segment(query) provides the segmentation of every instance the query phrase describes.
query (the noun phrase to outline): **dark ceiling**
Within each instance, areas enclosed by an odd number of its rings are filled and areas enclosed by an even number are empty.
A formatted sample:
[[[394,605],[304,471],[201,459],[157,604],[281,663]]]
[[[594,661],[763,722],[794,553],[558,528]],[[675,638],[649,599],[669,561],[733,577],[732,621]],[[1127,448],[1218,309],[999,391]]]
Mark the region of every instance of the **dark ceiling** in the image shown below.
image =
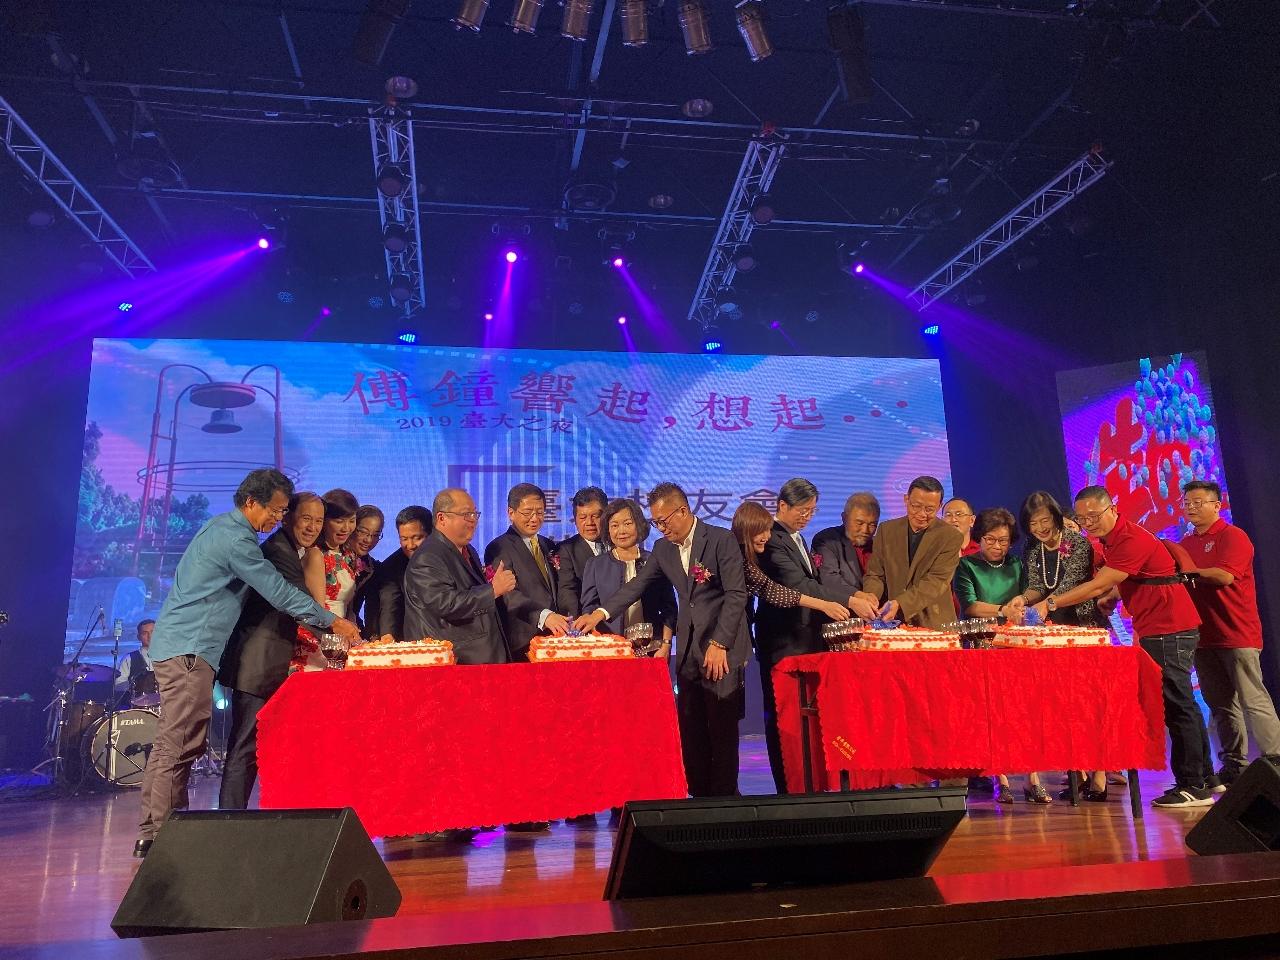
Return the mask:
[[[376,210],[367,114],[390,75],[411,76],[420,92],[408,101],[415,124],[428,294],[421,327],[473,312],[492,294],[494,230],[530,230],[527,245],[539,279],[527,288],[531,309],[559,318],[603,308],[617,282],[600,265],[607,238],[627,237],[636,275],[677,325],[682,322],[748,140],[766,124],[783,128],[790,142],[771,195],[781,221],[753,238],[762,265],[737,283],[751,319],[837,311],[851,284],[836,269],[836,244],[863,245],[861,256],[908,288],[1069,162],[1096,144],[1117,163],[1106,179],[1037,237],[1046,257],[1085,258],[1247,210],[1256,191],[1275,190],[1280,157],[1274,47],[1278,27],[1266,4],[1235,0],[1022,0],[1012,3],[870,0],[861,5],[876,92],[868,104],[847,103],[839,96],[823,1],[764,0],[775,55],[753,65],[742,46],[729,0],[708,3],[716,49],[704,56],[685,55],[673,0],[651,4],[651,43],[627,49],[613,23],[595,84],[589,77],[605,0],[596,0],[590,40],[579,44],[559,37],[560,5],[547,0],[536,36],[515,35],[505,24],[512,0],[495,0],[478,35],[452,28],[453,0],[415,0],[378,68],[357,63],[351,52],[365,0],[24,2],[4,27],[0,91],[160,266],[178,263],[206,244],[272,227],[283,242],[262,285],[292,293],[300,325],[323,300],[367,322],[398,325],[393,308],[368,306],[386,287]],[[116,162],[133,131],[158,136],[181,174],[179,182],[142,188],[120,175]],[[6,158],[0,167],[4,243],[15,249],[34,245],[25,215],[40,200]],[[606,215],[564,214],[564,188],[575,181],[606,185],[617,193]],[[957,206],[956,219],[940,223],[920,212],[926,200]],[[715,104],[706,120],[686,120],[680,106],[695,97]],[[65,224],[58,248],[73,253],[81,238]],[[648,203],[655,193],[674,198],[660,213]],[[580,162],[572,169],[575,142],[585,125]]]

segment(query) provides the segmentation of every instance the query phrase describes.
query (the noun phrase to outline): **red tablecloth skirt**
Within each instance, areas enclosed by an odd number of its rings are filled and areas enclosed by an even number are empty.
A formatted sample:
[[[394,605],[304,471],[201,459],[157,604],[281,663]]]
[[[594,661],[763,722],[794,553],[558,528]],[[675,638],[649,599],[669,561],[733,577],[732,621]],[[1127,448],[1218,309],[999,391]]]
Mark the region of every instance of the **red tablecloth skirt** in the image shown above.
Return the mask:
[[[603,810],[630,800],[680,798],[686,793],[672,689],[665,663],[649,660],[610,661],[334,671],[294,674],[260,711],[258,737],[262,808],[353,807],[371,836],[393,836],[508,822],[555,819]]]
[[[871,787],[945,777],[1055,769],[1163,769],[1166,761],[1160,667],[1139,647],[1115,646],[1079,649],[1018,649],[812,654],[787,658],[776,664],[773,675],[787,782],[792,791],[804,790],[799,685],[803,677],[811,698],[816,694],[817,717],[810,717],[810,741],[815,790],[838,789],[840,770],[848,771],[852,787]]]

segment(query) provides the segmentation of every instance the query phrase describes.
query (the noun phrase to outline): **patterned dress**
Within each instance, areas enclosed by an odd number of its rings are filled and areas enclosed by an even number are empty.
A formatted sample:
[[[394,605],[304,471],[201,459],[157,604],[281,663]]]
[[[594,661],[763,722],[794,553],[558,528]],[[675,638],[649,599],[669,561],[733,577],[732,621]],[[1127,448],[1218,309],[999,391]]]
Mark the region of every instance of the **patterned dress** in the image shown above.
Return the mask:
[[[325,607],[337,617],[345,618],[356,587],[357,572],[355,559],[341,550],[325,549],[324,556],[326,594]],[[309,628],[300,625],[297,631],[294,655],[290,665],[290,673],[299,670],[327,670],[327,661],[320,652],[319,636]]]
[[[1064,529],[1059,546],[1056,550],[1048,548],[1041,542],[1034,539],[1025,547],[1023,561],[1026,572],[1027,588],[1043,598],[1062,594],[1090,580],[1093,574],[1093,548],[1085,537],[1069,529]],[[1066,625],[1105,626],[1105,621],[1098,612],[1096,600],[1091,599],[1070,607],[1060,607],[1050,616],[1053,622]]]

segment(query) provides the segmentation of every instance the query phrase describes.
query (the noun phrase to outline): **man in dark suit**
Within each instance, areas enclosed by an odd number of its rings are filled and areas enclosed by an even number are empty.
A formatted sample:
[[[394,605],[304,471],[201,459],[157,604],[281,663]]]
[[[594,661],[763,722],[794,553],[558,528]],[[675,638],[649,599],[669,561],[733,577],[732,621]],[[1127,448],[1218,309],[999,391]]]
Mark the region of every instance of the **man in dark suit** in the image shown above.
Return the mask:
[[[395,521],[401,548],[380,563],[367,588],[365,603],[365,634],[368,639],[414,640],[404,634],[404,604],[403,581],[410,559],[432,530],[431,514],[424,506],[415,505],[403,508],[397,515]]]
[[[427,637],[451,641],[458,664],[505,663],[511,659],[497,609],[497,600],[516,587],[516,576],[499,561],[488,583],[479,556],[471,545],[479,516],[472,497],[465,490],[451,488],[441,491],[433,500],[434,530],[414,553],[404,576],[405,616],[405,636],[419,639]]]
[[[251,590],[219,666],[218,681],[231,691],[231,723],[219,795],[219,809],[246,809],[257,777],[256,735],[258,711],[286,680],[295,647],[297,622]],[[306,592],[301,556],[318,539],[324,525],[324,501],[313,492],[294,493],[280,527],[261,545],[263,555],[290,584]]]
[[[859,616],[901,620],[908,625],[936,629],[956,619],[956,612],[952,594],[952,583],[965,535],[937,517],[944,496],[941,481],[929,476],[921,476],[912,481],[903,499],[908,515],[881,523],[875,534],[870,562],[863,580],[863,589],[855,597],[851,606]]]
[[[569,629],[569,622],[558,610],[555,579],[551,558],[555,548],[552,540],[539,534],[545,517],[546,500],[543,490],[532,483],[519,483],[510,489],[507,500],[507,511],[511,526],[486,546],[484,557],[487,566],[502,563],[516,576],[517,584],[497,605],[513,661],[528,660],[528,650],[533,637],[548,632],[563,635]]]
[[[730,531],[695,520],[684,491],[674,483],[660,483],[650,492],[652,522],[665,537],[654,545],[650,560],[636,576],[594,611],[577,618],[577,629],[593,629],[613,611],[620,613],[642,597],[649,585],[663,577],[676,589],[678,601],[677,630],[677,707],[683,758],[690,794],[695,797],[732,796],[738,792],[738,727],[745,705],[743,677],[751,645],[746,609],[748,597],[741,550]]]
[[[817,510],[818,490],[809,480],[794,477],[780,488],[770,539],[758,560],[762,572],[775,582],[808,596],[848,605],[853,594],[843,583],[829,581],[801,534]],[[765,715],[766,742],[771,768],[778,794],[786,791],[772,680],[772,669],[777,662],[791,655],[820,652],[826,649],[818,628],[830,620],[821,613],[800,606],[778,607],[761,598],[756,615],[756,643]]]
[[[554,562],[558,595],[563,612],[570,617],[575,617],[584,612],[581,607],[582,575],[588,560],[607,551],[603,537],[602,518],[609,501],[600,487],[588,486],[577,491],[572,498],[573,520],[578,533],[556,545]]]
[[[871,553],[871,546],[881,513],[880,503],[871,492],[856,492],[849,497],[842,513],[842,525],[822,529],[812,539],[812,550],[818,556],[823,582],[838,583],[852,595],[860,591]]]

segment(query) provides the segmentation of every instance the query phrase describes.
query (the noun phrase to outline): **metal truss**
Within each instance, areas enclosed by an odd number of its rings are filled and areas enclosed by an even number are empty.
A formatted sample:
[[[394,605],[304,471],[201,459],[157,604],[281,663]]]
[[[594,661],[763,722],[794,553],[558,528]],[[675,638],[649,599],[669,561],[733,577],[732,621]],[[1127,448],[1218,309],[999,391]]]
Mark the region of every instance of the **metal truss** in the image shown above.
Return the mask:
[[[399,253],[384,251],[388,281],[400,274],[409,277],[413,293],[403,302],[405,317],[411,316],[425,305],[425,283],[421,252],[420,210],[418,195],[412,119],[409,111],[401,108],[381,107],[370,110],[369,122],[375,179],[384,167],[391,165],[401,170],[405,184],[401,194],[388,198],[374,186],[383,234],[390,224],[398,224],[404,228],[407,241],[405,249]]]
[[[137,277],[156,272],[154,264],[20,116],[5,98],[0,97],[0,121],[5,149],[27,173],[113,262],[128,276]]]
[[[1184,31],[1203,16],[1207,27],[1220,28],[1222,23],[1208,10],[1217,0],[1189,0],[1197,8],[1185,18],[1163,9],[1164,0],[1116,2],[1112,0],[1105,3],[1094,0],[1066,0],[1060,3],[1038,3],[1034,0],[985,2],[981,0],[858,0],[869,5],[912,8],[924,10],[1029,19],[1044,22],[1103,23],[1121,25],[1130,29],[1150,29],[1160,31]]]
[[[718,295],[731,285],[737,271],[734,262],[736,250],[747,243],[756,226],[750,209],[755,196],[768,192],[786,148],[786,140],[776,134],[753,139],[747,149],[722,216],[688,314],[689,319],[696,320],[703,329],[712,324],[716,316]]]
[[[1113,164],[1091,150],[1071,164],[912,290],[907,297],[920,312],[961,283],[992,259],[998,256],[1101,179]]]

